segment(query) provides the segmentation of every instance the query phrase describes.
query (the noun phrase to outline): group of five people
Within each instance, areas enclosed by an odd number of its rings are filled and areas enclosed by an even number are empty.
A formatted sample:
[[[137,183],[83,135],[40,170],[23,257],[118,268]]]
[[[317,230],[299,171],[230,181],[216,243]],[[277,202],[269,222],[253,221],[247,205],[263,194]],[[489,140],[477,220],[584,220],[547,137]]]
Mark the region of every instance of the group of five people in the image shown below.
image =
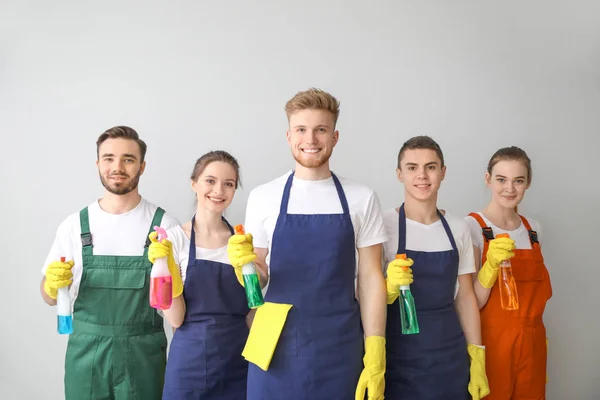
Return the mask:
[[[41,292],[46,303],[56,305],[57,290],[68,286],[73,304],[73,332],[69,338],[65,363],[65,398],[70,399],[328,399],[480,399],[545,399],[547,341],[542,315],[551,293],[550,279],[540,251],[538,222],[520,216],[516,210],[532,180],[531,161],[523,150],[513,146],[498,150],[491,158],[484,178],[492,197],[486,209],[463,218],[438,209],[438,191],[447,171],[439,144],[426,135],[406,140],[398,153],[397,178],[404,186],[404,203],[383,213],[376,193],[368,187],[335,175],[328,162],[340,135],[336,129],[340,103],[331,95],[316,88],[297,93],[285,106],[289,127],[286,135],[297,167],[281,176],[252,190],[247,203],[244,234],[236,233],[223,215],[240,185],[240,168],[235,157],[223,150],[207,152],[196,161],[189,181],[198,201],[192,218],[183,224],[140,196],[137,185],[145,167],[146,146],[132,127],[116,126],[103,133],[97,140],[97,166],[105,192],[103,197],[63,221],[44,265]],[[261,336],[270,326],[252,327],[262,310],[249,310],[241,276],[242,266],[252,261],[257,266],[267,304],[290,305],[267,368],[248,361],[241,355],[252,331]],[[160,313],[149,306],[149,274],[153,261],[166,256],[172,279],[173,305]],[[497,281],[500,262],[510,258],[520,300],[519,311],[503,311]],[[415,300],[420,333],[405,336],[400,329],[399,286],[409,285]],[[175,330],[167,361],[163,316]],[[167,228],[168,239],[158,240],[154,226]],[[499,233],[508,233],[510,238],[494,238]]]

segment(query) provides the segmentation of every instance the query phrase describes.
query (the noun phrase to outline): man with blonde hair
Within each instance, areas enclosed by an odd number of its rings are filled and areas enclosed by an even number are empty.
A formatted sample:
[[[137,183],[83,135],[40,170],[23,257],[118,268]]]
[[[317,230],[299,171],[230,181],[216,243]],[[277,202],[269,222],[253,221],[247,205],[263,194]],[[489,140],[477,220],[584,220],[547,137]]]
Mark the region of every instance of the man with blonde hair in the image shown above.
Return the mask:
[[[369,399],[384,399],[386,288],[381,264],[382,244],[387,240],[378,197],[370,188],[338,176],[330,170],[329,159],[339,138],[336,124],[339,114],[339,102],[331,95],[316,88],[296,94],[285,106],[289,124],[287,137],[296,165],[295,170],[256,188],[250,193],[247,206],[245,226],[250,235],[234,235],[230,240],[228,249],[232,265],[239,266],[254,260],[260,269],[263,282],[269,281],[264,301],[292,305],[267,371],[251,363],[248,375],[248,400],[285,399],[322,399],[331,400],[364,399],[367,391]],[[364,354],[364,370],[361,360]]]

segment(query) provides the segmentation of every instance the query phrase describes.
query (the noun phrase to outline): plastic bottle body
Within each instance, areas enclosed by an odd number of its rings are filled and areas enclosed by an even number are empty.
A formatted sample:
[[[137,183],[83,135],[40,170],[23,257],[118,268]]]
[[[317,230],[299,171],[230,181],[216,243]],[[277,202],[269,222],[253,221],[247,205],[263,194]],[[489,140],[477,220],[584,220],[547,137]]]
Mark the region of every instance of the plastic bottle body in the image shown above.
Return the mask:
[[[419,333],[419,329],[414,298],[410,290],[410,285],[400,286],[400,292],[399,303],[401,320],[401,324],[402,334],[415,334]]]
[[[150,298],[149,300],[151,307],[162,310],[169,309],[172,303],[172,278],[169,271],[166,257],[155,259],[155,262],[151,271],[150,290]]]
[[[57,298],[57,332],[60,334],[70,334],[73,332],[72,319],[71,301],[68,287],[65,287],[58,289]]]
[[[242,266],[242,273],[247,300],[249,308],[253,309],[262,306],[264,303],[259,277],[255,267],[254,263],[249,263]]]
[[[505,260],[500,263],[499,270],[499,283],[501,306],[503,310],[512,311],[519,309],[519,303],[516,283],[512,273],[512,268],[510,260]]]

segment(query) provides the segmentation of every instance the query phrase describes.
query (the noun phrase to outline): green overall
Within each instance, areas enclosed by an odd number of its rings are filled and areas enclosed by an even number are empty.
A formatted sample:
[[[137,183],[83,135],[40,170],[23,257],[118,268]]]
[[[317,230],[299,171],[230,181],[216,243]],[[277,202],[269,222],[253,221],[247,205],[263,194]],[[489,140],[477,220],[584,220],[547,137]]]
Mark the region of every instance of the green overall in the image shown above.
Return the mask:
[[[67,400],[121,400],[146,400],[161,399],[166,361],[167,342],[163,327],[163,320],[149,304],[149,278],[152,265],[147,258],[149,241],[148,239],[142,256],[113,256],[93,254],[92,238],[89,228],[88,211],[86,207],[80,213],[83,265],[83,271],[78,295],[74,304],[73,331],[69,338],[65,363],[65,395]],[[149,232],[161,222],[164,210],[158,208],[151,223]]]

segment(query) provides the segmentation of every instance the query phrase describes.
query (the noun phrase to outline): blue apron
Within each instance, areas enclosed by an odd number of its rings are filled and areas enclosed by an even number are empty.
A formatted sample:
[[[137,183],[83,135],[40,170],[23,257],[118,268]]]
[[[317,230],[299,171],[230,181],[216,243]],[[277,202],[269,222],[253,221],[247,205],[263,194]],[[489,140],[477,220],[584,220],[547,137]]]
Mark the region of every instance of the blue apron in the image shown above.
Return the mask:
[[[233,269],[230,265],[218,262],[196,259],[194,219],[192,217],[189,258],[183,294],[186,305],[186,312],[183,324],[175,332],[170,348],[166,369],[163,399],[190,400],[242,400],[246,399],[247,362],[241,355],[248,333],[245,317],[249,311],[244,289],[238,282]],[[233,235],[233,230],[227,221],[223,219],[229,228]]]
[[[452,250],[432,252],[406,250],[406,219],[403,204],[399,213],[398,254],[406,253],[414,262],[413,268],[414,283],[410,285],[415,301],[420,333],[412,335],[402,335],[398,300],[388,306],[387,317],[387,362],[385,398],[391,400],[405,399],[410,400],[466,400],[471,398],[468,393],[469,371],[469,364],[465,338],[454,305],[454,294],[458,271],[459,255],[452,233],[443,215],[437,211],[452,246]]]
[[[362,370],[363,338],[358,303],[355,296],[355,272],[356,264],[354,231],[345,194],[337,177],[332,174],[344,214],[288,214],[287,209],[294,173],[287,180],[282,199],[279,215],[273,236],[270,264],[270,282],[264,301],[293,304],[276,348],[269,368],[266,372],[251,363],[248,374],[248,400],[321,400],[353,400],[359,376]]]

